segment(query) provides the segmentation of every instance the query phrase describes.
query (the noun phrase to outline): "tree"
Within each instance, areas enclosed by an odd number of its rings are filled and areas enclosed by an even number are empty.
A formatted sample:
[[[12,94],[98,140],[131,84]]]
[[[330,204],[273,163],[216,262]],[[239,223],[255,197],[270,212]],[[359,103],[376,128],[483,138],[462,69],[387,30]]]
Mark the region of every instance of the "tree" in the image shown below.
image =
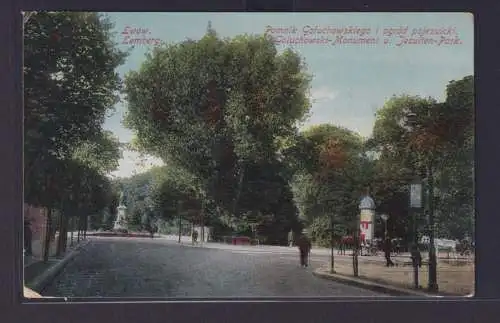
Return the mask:
[[[112,26],[106,18],[96,13],[39,12],[26,22],[24,28],[24,129],[25,199],[28,204],[46,207],[51,215],[52,209],[58,207],[63,187],[58,182],[62,180],[61,170],[74,153],[74,148],[83,142],[91,140],[99,133],[107,111],[118,99],[116,91],[120,89],[120,80],[114,69],[123,62],[125,54],[117,50],[111,39],[110,30]],[[52,224],[49,216],[47,226],[47,239],[43,258],[47,261]]]
[[[200,222],[200,215],[202,211],[202,201],[198,186],[194,178],[184,170],[177,168],[165,167],[162,179],[156,183],[153,190],[152,197],[153,209],[163,219],[167,221],[171,221],[179,216],[181,211],[183,218],[192,222]]]
[[[120,143],[116,137],[109,131],[104,131],[96,134],[92,139],[83,142],[73,151],[73,158],[83,163],[96,170],[101,174],[108,174],[118,168],[119,162],[123,155],[120,147]]]
[[[126,124],[136,132],[138,145],[145,151],[161,158],[170,166],[182,168],[197,178],[206,201],[216,201],[218,206],[236,215],[242,215],[238,208],[247,165],[251,163],[267,162],[276,158],[277,138],[289,136],[295,132],[297,121],[304,118],[309,108],[308,94],[309,77],[304,71],[304,65],[299,57],[291,51],[279,54],[270,38],[255,36],[239,36],[232,39],[220,39],[210,27],[207,33],[199,42],[191,40],[155,49],[140,69],[127,75],[126,88],[129,104]]]
[[[25,156],[25,175],[28,180],[27,184],[37,185],[28,181],[33,173],[38,173],[45,168],[39,163],[47,155],[52,155],[58,158],[67,157],[72,153],[72,148],[81,142],[94,137],[99,132],[106,113],[118,99],[116,92],[120,87],[120,80],[114,69],[123,62],[125,54],[116,49],[110,39],[110,30],[112,26],[107,19],[95,13],[45,12],[34,15],[25,26],[24,35],[24,48]]]
[[[62,193],[58,197],[60,204],[58,207],[59,219],[59,238],[57,248],[57,255],[60,255],[65,249],[67,237],[68,222],[70,217],[78,219],[78,231],[86,232],[87,227],[88,215],[99,213],[104,211],[112,202],[111,182],[105,176],[100,173],[98,169],[73,159],[66,161],[65,168],[61,169],[60,175],[63,179],[60,191]]]
[[[430,168],[435,180],[434,200],[436,205],[438,224],[442,235],[455,238],[463,237],[464,233],[471,233],[471,220],[473,212],[473,177],[473,76],[468,76],[461,80],[450,82],[447,88],[447,97],[445,102],[438,103],[435,99],[404,95],[391,98],[377,114],[371,143],[378,153],[374,191],[375,199],[383,211],[391,214],[391,221],[396,221],[396,229],[401,234],[407,230],[409,223],[404,219],[408,211],[408,183],[416,176],[425,176],[425,168]]]
[[[447,87],[445,100],[441,117],[442,128],[446,129],[443,140],[446,144],[446,150],[442,150],[441,162],[443,166],[436,175],[436,186],[439,192],[436,203],[438,211],[437,216],[438,229],[442,235],[460,239],[466,236],[473,237],[474,233],[474,133],[474,85],[472,76],[467,76],[460,80],[450,82]]]
[[[300,139],[296,141],[307,153],[303,154],[304,158],[301,162],[300,154],[301,148],[290,149],[301,167],[298,167],[293,181],[294,198],[301,212],[301,216],[310,227],[314,241],[321,244],[326,244],[326,237],[330,241],[330,229],[333,216],[335,227],[335,234],[339,235],[353,229],[354,221],[357,211],[357,204],[363,188],[371,178],[371,164],[365,153],[363,139],[355,133],[347,129],[328,124],[324,124],[311,127],[303,132]]]

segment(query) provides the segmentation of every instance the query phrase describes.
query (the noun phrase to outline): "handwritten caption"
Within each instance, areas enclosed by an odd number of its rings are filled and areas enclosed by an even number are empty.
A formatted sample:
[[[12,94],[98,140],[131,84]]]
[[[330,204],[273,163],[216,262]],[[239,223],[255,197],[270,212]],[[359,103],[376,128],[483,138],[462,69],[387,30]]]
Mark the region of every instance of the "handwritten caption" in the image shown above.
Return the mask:
[[[162,43],[161,39],[151,37],[151,32],[148,28],[125,26],[125,27],[121,34],[122,35],[121,44],[126,45],[148,45],[157,46]]]
[[[464,44],[455,27],[450,26],[442,27],[424,27],[412,28],[408,26],[400,26],[377,28],[354,26],[336,27],[338,26],[321,26],[307,25],[302,27],[292,26],[285,27],[281,26],[265,26],[265,34],[271,36],[276,44],[287,45],[376,45],[382,44],[388,46],[400,47],[414,45],[441,46],[450,46]]]

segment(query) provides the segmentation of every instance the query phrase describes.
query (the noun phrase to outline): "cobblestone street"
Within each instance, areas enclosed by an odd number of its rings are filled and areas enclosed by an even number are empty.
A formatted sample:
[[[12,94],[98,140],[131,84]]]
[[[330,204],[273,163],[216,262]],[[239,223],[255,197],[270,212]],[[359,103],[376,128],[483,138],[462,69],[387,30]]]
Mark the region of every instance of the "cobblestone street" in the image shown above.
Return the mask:
[[[243,253],[221,250],[180,245],[165,239],[127,238],[92,238],[91,243],[85,247],[84,251],[71,262],[42,294],[46,296],[71,297],[252,297],[365,296],[381,295],[374,292],[316,278],[311,274],[311,270],[325,261],[312,258],[312,268],[305,269],[298,266],[298,258],[292,254],[286,255],[278,255],[270,253]]]

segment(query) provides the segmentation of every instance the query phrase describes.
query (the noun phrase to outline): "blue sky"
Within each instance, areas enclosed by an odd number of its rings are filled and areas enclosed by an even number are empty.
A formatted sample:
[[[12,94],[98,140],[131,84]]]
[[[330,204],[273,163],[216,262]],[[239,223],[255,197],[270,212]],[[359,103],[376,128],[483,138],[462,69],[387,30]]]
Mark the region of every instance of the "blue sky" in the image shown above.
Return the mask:
[[[458,79],[473,73],[473,16],[465,13],[285,13],[281,14],[229,13],[109,13],[115,24],[116,40],[124,50],[132,46],[123,43],[122,31],[127,27],[147,30],[146,38],[154,38],[166,42],[178,42],[187,38],[198,39],[204,35],[209,21],[220,36],[229,37],[241,34],[264,34],[270,27],[274,29],[274,36],[288,37],[283,32],[278,33],[277,28],[295,28],[297,37],[314,27],[325,28],[370,28],[370,35],[365,36],[379,39],[379,44],[335,44],[336,35],[329,35],[330,42],[326,44],[277,44],[278,48],[294,48],[305,58],[309,72],[313,74],[311,94],[313,99],[311,116],[306,125],[325,123],[337,124],[358,132],[364,136],[369,136],[373,127],[375,111],[392,95],[405,93],[444,99],[445,86],[450,80]],[[417,39],[419,34],[410,37],[413,32],[425,32],[425,38],[439,40],[442,36],[430,34],[435,29],[451,30],[457,33],[446,38],[459,37],[461,44],[409,44],[398,46],[402,38],[397,36],[383,37],[384,31],[389,28],[407,28],[407,37]],[[149,157],[143,166],[137,166],[138,156],[130,152],[125,152],[119,168],[113,175],[123,177],[141,171],[160,162]],[[131,140],[132,133],[120,124],[127,106],[125,102],[116,106],[116,112],[107,119],[105,127],[115,133],[124,142]],[[136,45],[124,65],[118,69],[122,76],[129,71],[138,69],[144,60],[144,55],[154,45]],[[384,44],[383,39],[390,39],[390,44]],[[327,38],[327,33],[318,35]],[[139,35],[132,38],[144,37]]]

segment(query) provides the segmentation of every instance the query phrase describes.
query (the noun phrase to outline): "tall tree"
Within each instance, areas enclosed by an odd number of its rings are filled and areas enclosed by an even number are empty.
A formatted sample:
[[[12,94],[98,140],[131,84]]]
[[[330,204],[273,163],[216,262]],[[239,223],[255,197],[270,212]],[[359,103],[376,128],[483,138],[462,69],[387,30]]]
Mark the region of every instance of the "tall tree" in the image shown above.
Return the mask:
[[[111,31],[112,25],[107,18],[97,13],[37,12],[24,24],[24,137],[25,199],[27,203],[48,208],[49,214],[53,208],[59,207],[63,186],[54,184],[63,178],[60,172],[67,160],[73,158],[74,148],[84,142],[91,141],[100,132],[106,113],[118,99],[117,92],[120,88],[120,80],[115,68],[123,62],[125,54],[117,49],[111,40]],[[49,219],[46,232],[52,232],[52,224]],[[47,259],[49,246],[46,242],[45,257]]]
[[[304,71],[304,64],[296,54],[289,50],[279,55],[271,39],[259,36],[239,36],[232,39],[220,39],[210,27],[207,33],[199,42],[191,40],[155,49],[143,65],[140,70],[129,74],[126,79],[126,87],[129,103],[127,125],[136,132],[137,141],[144,150],[163,159],[169,165],[176,165],[186,170],[200,180],[200,186],[208,201],[217,201],[218,205],[232,213],[239,214],[238,206],[245,177],[246,166],[250,163],[267,162],[276,158],[277,138],[288,136],[295,132],[296,122],[304,118],[309,108],[308,93],[309,77]]]
[[[299,161],[301,166],[295,175],[293,183],[295,200],[302,214],[302,218],[311,226],[312,235],[316,242],[329,244],[330,237],[329,230],[332,216],[336,225],[338,235],[345,234],[354,224],[353,220],[357,212],[357,203],[363,188],[371,179],[371,164],[365,155],[363,139],[355,133],[347,129],[328,124],[324,124],[311,127],[301,134],[303,138],[297,141],[298,147],[304,147],[307,153],[302,155],[304,159],[300,158],[302,149],[294,149],[294,154]]]
[[[473,188],[473,79],[471,75],[460,80],[450,82],[447,88],[447,97],[445,102],[439,103],[434,99],[405,95],[391,98],[378,113],[371,142],[378,152],[375,188],[376,201],[380,202],[384,212],[389,212],[396,223],[400,234],[407,230],[408,224],[405,220],[408,209],[407,201],[408,191],[408,183],[416,176],[426,176],[426,168],[430,168],[436,183],[433,198],[437,210],[438,226],[442,235],[455,238],[463,236],[466,232],[470,235],[472,226],[473,204],[472,194]]]

